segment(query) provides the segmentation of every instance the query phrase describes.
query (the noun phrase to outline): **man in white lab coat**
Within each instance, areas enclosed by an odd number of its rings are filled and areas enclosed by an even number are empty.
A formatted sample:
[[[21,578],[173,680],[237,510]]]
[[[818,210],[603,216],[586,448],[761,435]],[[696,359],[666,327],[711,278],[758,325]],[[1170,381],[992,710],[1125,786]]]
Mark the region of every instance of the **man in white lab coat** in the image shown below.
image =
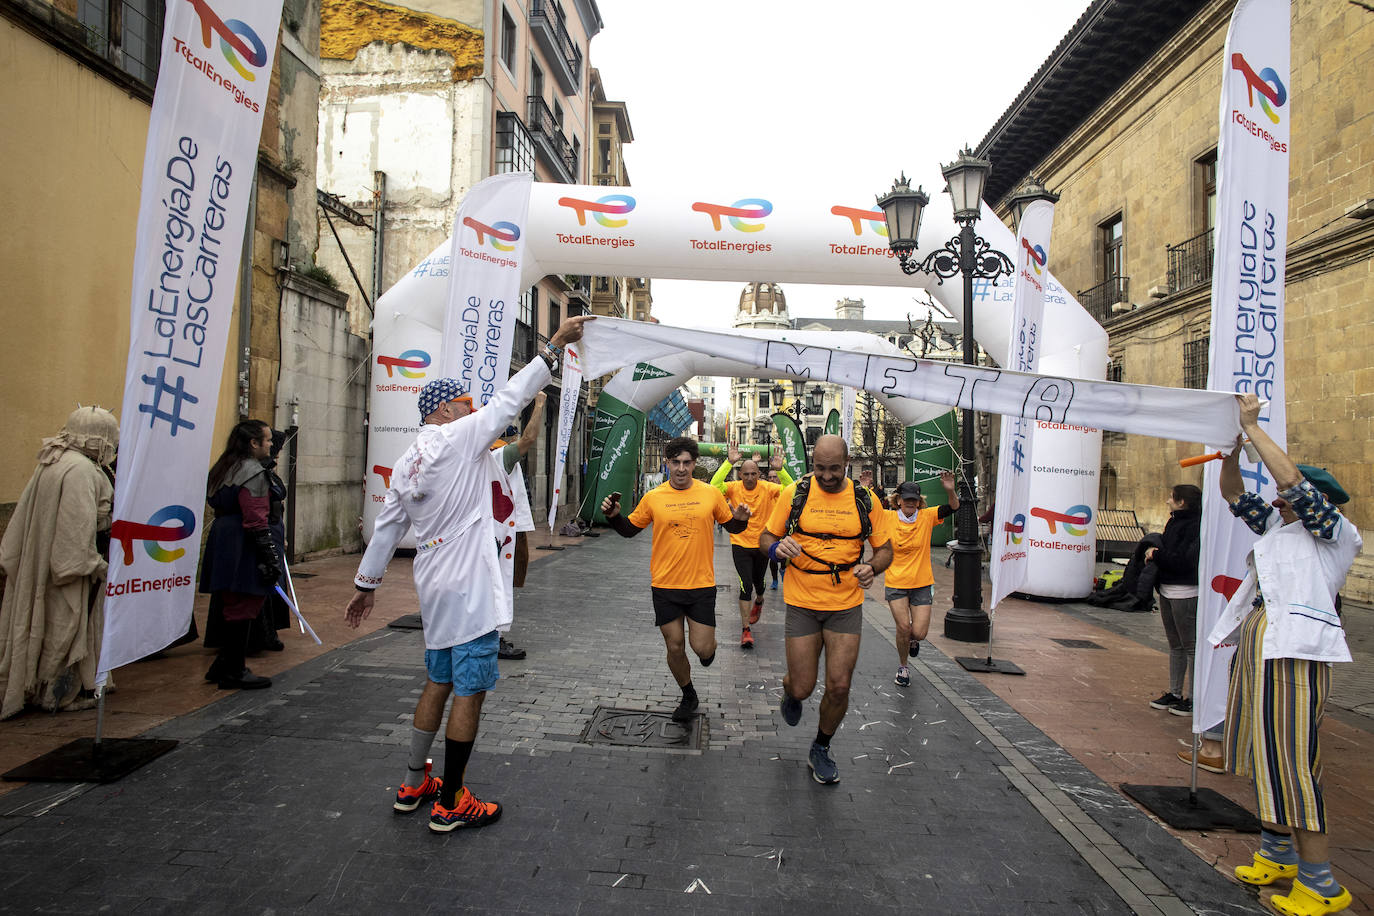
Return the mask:
[[[407,774],[394,802],[396,811],[413,811],[426,799],[434,798],[428,827],[435,832],[486,825],[500,818],[500,804],[481,801],[463,786],[464,771],[474,745],[483,699],[498,679],[499,632],[509,628],[512,618],[510,594],[504,583],[492,521],[502,524],[515,507],[503,491],[489,452],[492,443],[561,366],[561,347],[581,338],[585,316],[565,320],[544,350],[505,384],[481,410],[471,412],[471,400],[455,379],[438,379],[423,387],[418,406],[424,424],[414,443],[394,465],[392,484],[355,578],[356,593],[346,609],[346,622],[355,627],[369,615],[386,566],[404,534],[413,527],[417,542],[414,577],[420,603],[426,647],[427,680],[416,709]],[[443,779],[431,776],[427,758],[450,694],[453,702],[446,729]]]

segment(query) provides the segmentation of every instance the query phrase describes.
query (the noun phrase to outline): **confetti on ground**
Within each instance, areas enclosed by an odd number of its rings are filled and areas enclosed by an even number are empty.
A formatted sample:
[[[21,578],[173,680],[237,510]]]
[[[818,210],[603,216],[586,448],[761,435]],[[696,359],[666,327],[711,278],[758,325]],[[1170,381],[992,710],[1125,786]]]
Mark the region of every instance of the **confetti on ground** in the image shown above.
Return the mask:
[[[890,766],[888,770],[888,775],[891,775],[895,770],[912,765],[913,761],[908,761],[906,762]]]
[[[611,886],[616,887],[623,881],[628,877],[628,874],[624,874]]]
[[[698,888],[704,891],[709,895],[712,893],[707,885],[699,878],[697,878],[685,889],[685,893],[694,893]]]
[[[931,726],[943,724],[948,720],[938,720],[932,722],[924,723],[928,726]]]

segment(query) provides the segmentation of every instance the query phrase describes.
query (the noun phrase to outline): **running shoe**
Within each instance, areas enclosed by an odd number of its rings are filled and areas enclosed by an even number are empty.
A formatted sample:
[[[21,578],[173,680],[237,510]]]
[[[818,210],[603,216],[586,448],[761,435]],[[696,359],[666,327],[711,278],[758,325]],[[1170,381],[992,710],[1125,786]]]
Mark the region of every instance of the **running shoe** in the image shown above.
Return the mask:
[[[908,653],[910,657],[917,657],[919,654],[921,644],[921,640],[913,637],[909,640]]]
[[[778,579],[772,579],[770,587],[771,590],[776,590],[778,587]]]
[[[422,802],[438,796],[442,787],[442,779],[431,775],[432,767],[432,761],[427,760],[424,769],[425,776],[420,786],[402,786],[397,790],[396,797],[393,807],[398,812],[410,812],[416,810]]]
[[[671,715],[672,720],[676,722],[683,723],[692,720],[699,705],[699,698],[694,692],[693,694],[684,696]]]
[[[906,687],[910,685],[910,678],[908,666],[904,665],[898,668],[894,680],[895,685]]]
[[[1160,710],[1168,710],[1176,704],[1181,702],[1182,698],[1170,692],[1166,692],[1157,699],[1149,703],[1150,708]]]
[[[781,701],[780,710],[784,720],[789,726],[796,726],[800,720],[802,713],[802,702],[791,696],[785,690]]]
[[[829,753],[829,749],[814,741],[810,747],[808,764],[812,772],[813,779],[817,782],[823,784],[832,784],[840,782],[837,767]]]
[[[527,654],[525,650],[517,648],[514,644],[502,637],[500,637],[498,652],[498,658],[504,660],[522,660],[526,658]]]
[[[481,827],[494,822],[500,818],[502,809],[499,803],[486,803],[476,798],[465,786],[453,809],[444,808],[437,799],[432,806],[429,824],[429,829],[434,832],[441,833],[449,832],[455,829],[469,827]]]
[[[742,630],[742,634],[740,642],[741,649],[753,649],[755,645],[754,637],[750,629],[747,627]]]
[[[758,622],[760,618],[763,605],[763,600],[761,596],[754,602],[749,618],[749,623],[752,625]]]
[[[1180,700],[1168,708],[1168,713],[1183,717],[1192,716],[1193,712],[1193,703],[1190,698]]]

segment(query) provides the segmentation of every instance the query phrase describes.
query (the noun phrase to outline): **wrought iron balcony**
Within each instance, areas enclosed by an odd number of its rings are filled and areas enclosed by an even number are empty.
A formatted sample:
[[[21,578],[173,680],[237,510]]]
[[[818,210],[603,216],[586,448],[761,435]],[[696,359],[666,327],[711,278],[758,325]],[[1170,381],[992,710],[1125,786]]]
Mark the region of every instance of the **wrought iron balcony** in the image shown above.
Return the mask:
[[[1105,323],[1132,309],[1129,299],[1129,276],[1112,276],[1102,283],[1088,289],[1079,291],[1077,297],[1081,305],[1098,323]]]
[[[537,150],[541,157],[564,183],[574,183],[577,177],[577,156],[571,144],[560,128],[549,107],[541,96],[527,96],[527,121]]]
[[[515,332],[512,345],[512,362],[521,366],[529,363],[535,356],[539,337],[531,326],[518,319],[515,324]]]
[[[529,14],[529,23],[534,36],[551,65],[551,69],[565,95],[575,95],[580,85],[583,57],[582,52],[569,33],[563,12],[552,0],[533,0]]]
[[[1168,262],[1168,287],[1171,294],[1195,287],[1210,282],[1212,277],[1214,248],[1214,230],[1208,230],[1177,245],[1166,247]]]

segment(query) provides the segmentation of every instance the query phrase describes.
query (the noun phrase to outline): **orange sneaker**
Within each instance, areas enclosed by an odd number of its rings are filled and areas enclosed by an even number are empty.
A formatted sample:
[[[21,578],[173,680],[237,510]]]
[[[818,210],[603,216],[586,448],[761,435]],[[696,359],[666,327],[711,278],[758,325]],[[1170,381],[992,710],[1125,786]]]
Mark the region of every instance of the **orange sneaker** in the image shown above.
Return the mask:
[[[502,809],[499,803],[488,803],[480,801],[465,786],[452,809],[444,808],[437,799],[433,804],[428,828],[435,832],[449,832],[457,828],[474,827],[481,827],[494,822],[500,818]]]
[[[407,813],[415,810],[424,801],[431,798],[437,798],[442,788],[442,779],[431,776],[432,761],[427,760],[424,768],[425,778],[419,786],[402,786],[398,789],[393,807],[396,812]]]
[[[750,629],[746,627],[742,630],[742,634],[740,642],[741,649],[753,649],[755,644],[753,635]]]
[[[763,606],[763,600],[761,596],[754,601],[749,617],[749,623],[752,625],[757,623],[760,619]]]

